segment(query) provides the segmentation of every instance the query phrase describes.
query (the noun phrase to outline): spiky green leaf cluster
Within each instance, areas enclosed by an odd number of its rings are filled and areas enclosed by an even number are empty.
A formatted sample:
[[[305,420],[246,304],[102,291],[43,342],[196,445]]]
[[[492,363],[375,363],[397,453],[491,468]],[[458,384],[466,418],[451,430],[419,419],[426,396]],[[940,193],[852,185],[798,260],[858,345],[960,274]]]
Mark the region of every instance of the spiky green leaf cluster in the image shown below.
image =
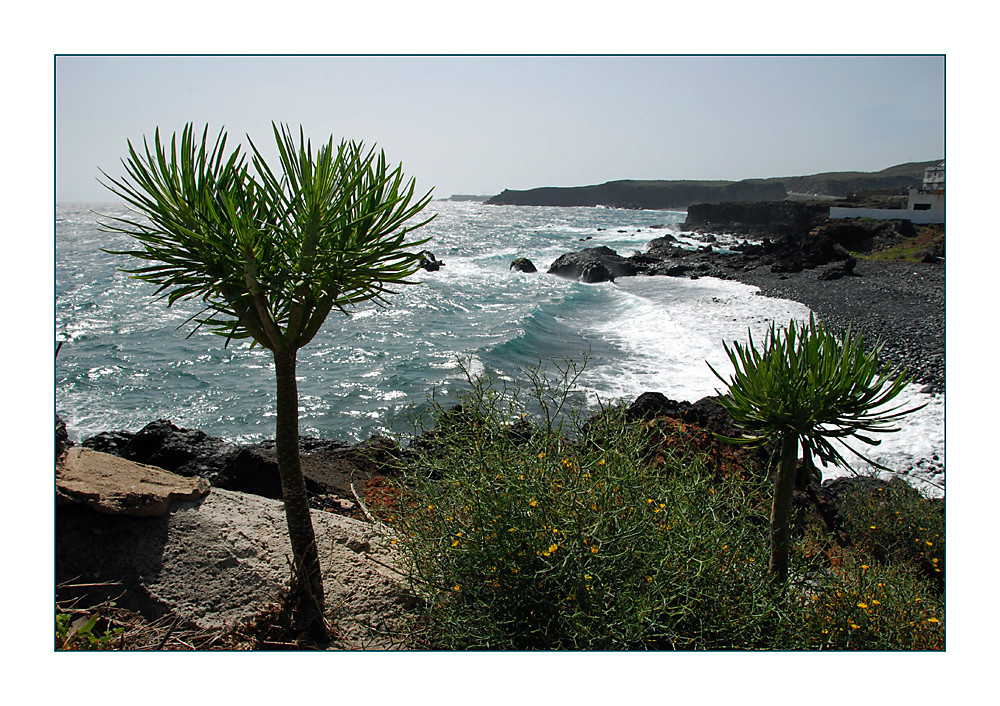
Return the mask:
[[[401,165],[391,169],[383,153],[346,140],[335,146],[332,137],[315,152],[300,130],[297,142],[288,127],[272,125],[281,167],[273,171],[251,140],[249,160],[239,147],[226,157],[226,134],[222,130],[212,144],[206,127],[199,141],[191,124],[164,145],[157,129],[152,146],[145,140],[142,153],[128,143],[129,155],[123,162],[127,176],[117,180],[106,175],[108,188],[128,203],[138,217],[110,218],[102,224],[107,231],[126,233],[140,242],[142,249],[110,252],[135,256],[152,264],[125,270],[136,278],[158,284],[157,294],[167,299],[168,306],[179,300],[200,299],[205,308],[192,320],[229,339],[250,338],[272,350],[295,351],[311,340],[333,308],[347,313],[349,307],[372,299],[382,304],[394,285],[414,284],[408,278],[419,269],[419,256],[409,250],[428,240],[406,241],[407,234],[432,219],[409,223],[430,202],[431,194],[414,199],[415,181],[404,179]]]
[[[793,319],[784,330],[771,325],[761,348],[756,347],[751,333],[747,346],[734,341],[732,347],[724,344],[726,352],[735,369],[732,379],[726,380],[709,364],[710,369],[729,389],[719,401],[745,435],[740,438],[726,440],[738,443],[758,443],[792,433],[800,439],[804,451],[821,459],[824,463],[851,466],[829,439],[838,439],[845,448],[873,465],[881,467],[849,446],[844,440],[852,436],[871,446],[881,442],[868,434],[898,431],[896,421],[923,406],[906,409],[901,405],[886,407],[899,394],[909,380],[903,371],[878,364],[882,343],[867,353],[861,336],[852,335],[850,328],[840,337],[828,331],[811,315],[808,324],[798,324]]]

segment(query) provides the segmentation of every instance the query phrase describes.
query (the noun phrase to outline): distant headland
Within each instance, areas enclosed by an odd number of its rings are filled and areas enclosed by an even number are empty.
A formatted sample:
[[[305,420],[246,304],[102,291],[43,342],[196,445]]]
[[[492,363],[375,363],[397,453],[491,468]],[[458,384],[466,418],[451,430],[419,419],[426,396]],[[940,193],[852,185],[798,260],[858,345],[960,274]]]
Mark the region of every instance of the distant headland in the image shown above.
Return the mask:
[[[491,198],[490,194],[482,195],[454,194],[449,197],[441,199],[439,200],[450,201],[481,202],[485,202]]]
[[[743,201],[776,201],[801,198],[846,198],[862,192],[905,192],[908,188],[921,186],[925,169],[943,161],[939,160],[905,163],[874,172],[830,172],[798,177],[780,177],[734,181],[648,180],[618,180],[597,185],[573,187],[543,187],[520,191],[508,189],[497,195],[482,199],[486,204],[499,205],[560,206],[603,206],[617,208],[661,210],[684,210],[692,204]],[[480,200],[480,197],[455,195],[449,200]]]

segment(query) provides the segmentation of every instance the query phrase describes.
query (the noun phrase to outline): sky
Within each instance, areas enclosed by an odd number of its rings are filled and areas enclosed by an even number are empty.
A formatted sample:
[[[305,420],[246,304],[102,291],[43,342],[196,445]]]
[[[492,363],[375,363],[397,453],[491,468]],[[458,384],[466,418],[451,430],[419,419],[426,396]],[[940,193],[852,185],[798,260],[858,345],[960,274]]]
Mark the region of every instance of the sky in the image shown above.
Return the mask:
[[[308,55],[218,55],[182,56],[62,55],[55,58],[55,185],[57,202],[110,201],[111,195],[99,182],[102,170],[118,178],[129,140],[138,145],[158,128],[163,136],[181,130],[189,122],[214,134],[224,127],[233,146],[248,134],[269,156],[274,156],[271,122],[301,126],[314,143],[345,139],[378,145],[393,164],[400,163],[422,192],[432,189],[437,199],[457,194],[496,194],[505,189],[586,185],[621,179],[739,179],[805,175],[829,171],[875,171],[901,163],[945,157],[945,59],[941,54],[892,56],[852,55],[489,55]]]

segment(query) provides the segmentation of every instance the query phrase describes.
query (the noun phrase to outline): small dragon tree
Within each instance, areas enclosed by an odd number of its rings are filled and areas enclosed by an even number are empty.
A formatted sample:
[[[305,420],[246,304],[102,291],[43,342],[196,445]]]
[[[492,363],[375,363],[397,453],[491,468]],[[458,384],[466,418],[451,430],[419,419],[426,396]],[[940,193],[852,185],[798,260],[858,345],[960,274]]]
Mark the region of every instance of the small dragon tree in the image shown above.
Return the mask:
[[[850,326],[841,338],[831,334],[811,314],[809,323],[797,325],[793,319],[783,332],[770,325],[761,350],[756,349],[751,334],[749,345],[723,345],[736,371],[728,382],[709,364],[713,373],[729,388],[719,402],[745,434],[738,438],[720,437],[734,444],[757,444],[776,439],[780,444],[780,459],[774,486],[771,521],[771,553],[769,571],[778,583],[787,581],[793,493],[800,444],[806,469],[813,469],[814,456],[826,463],[852,468],[831,440],[836,439],[855,455],[884,470],[890,470],[863,456],[843,441],[851,436],[873,446],[881,443],[866,434],[899,431],[894,422],[925,405],[903,410],[901,405],[886,407],[909,381],[904,372],[877,363],[883,344],[878,343],[871,352],[865,352],[861,336],[852,336]]]
[[[156,293],[171,306],[178,300],[198,299],[205,308],[190,319],[229,340],[248,338],[273,352],[276,378],[276,453],[293,559],[293,592],[299,624],[320,640],[326,637],[323,584],[300,458],[296,374],[296,352],[312,340],[332,309],[348,314],[348,307],[370,300],[383,303],[392,285],[416,283],[407,279],[417,271],[420,257],[407,250],[427,241],[405,241],[406,234],[431,220],[404,226],[430,202],[431,192],[414,200],[414,179],[404,180],[401,165],[390,170],[383,154],[346,140],[335,147],[332,138],[315,153],[300,129],[297,143],[287,126],[272,125],[279,154],[280,172],[272,171],[252,141],[250,163],[238,147],[227,157],[225,130],[210,144],[207,125],[199,141],[189,123],[179,139],[175,133],[167,147],[156,130],[152,149],[146,140],[141,154],[128,142],[129,157],[122,160],[127,176],[104,185],[145,218],[109,218],[104,229],[130,235],[142,244],[139,250],[108,252],[133,256],[154,263],[126,271],[136,278],[159,285]]]

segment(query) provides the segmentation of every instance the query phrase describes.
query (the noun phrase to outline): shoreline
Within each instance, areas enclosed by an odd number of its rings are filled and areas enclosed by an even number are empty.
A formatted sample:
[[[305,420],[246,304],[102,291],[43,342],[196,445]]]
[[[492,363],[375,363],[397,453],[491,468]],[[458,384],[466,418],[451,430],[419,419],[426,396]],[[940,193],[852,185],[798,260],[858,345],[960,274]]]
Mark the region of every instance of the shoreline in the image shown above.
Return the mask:
[[[868,348],[878,339],[884,345],[881,356],[883,362],[906,369],[913,382],[923,386],[922,393],[945,394],[945,265],[937,263],[932,264],[904,262],[858,261],[854,275],[823,281],[817,279],[817,270],[804,270],[793,273],[774,273],[765,265],[744,271],[729,272],[730,279],[759,288],[761,295],[796,301],[809,307],[826,326],[841,332],[850,324],[853,332],[862,335]]]

